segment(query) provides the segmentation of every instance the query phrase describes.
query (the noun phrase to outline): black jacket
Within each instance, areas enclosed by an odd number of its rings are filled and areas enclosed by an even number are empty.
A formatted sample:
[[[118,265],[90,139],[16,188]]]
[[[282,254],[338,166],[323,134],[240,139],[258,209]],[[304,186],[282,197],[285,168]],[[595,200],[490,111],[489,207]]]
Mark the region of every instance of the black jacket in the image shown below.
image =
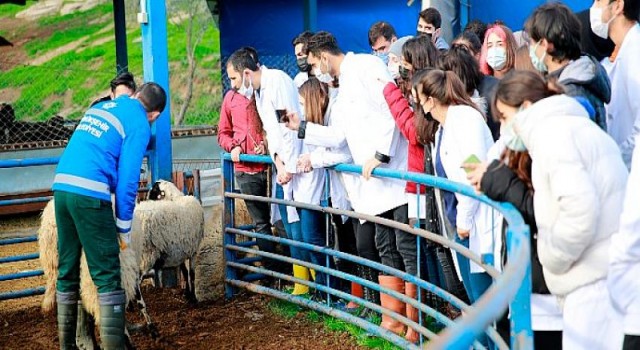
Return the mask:
[[[495,201],[512,203],[519,210],[525,222],[530,228],[531,247],[532,257],[532,292],[538,294],[550,294],[549,290],[544,279],[543,274],[542,267],[538,258],[537,249],[537,228],[534,214],[533,197],[533,191],[529,189],[525,183],[517,177],[515,172],[498,160],[494,160],[488,167],[486,172],[481,181],[481,188],[482,192]],[[503,242],[505,242],[506,220],[503,226]],[[505,246],[503,243],[503,261],[505,256]]]

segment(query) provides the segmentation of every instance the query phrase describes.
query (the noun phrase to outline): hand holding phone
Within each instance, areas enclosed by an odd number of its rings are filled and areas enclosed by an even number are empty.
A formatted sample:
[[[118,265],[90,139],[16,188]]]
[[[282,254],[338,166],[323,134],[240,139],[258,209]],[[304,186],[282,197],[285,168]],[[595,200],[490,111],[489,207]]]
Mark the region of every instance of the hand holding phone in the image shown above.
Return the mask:
[[[286,109],[278,109],[280,110],[276,110],[276,112],[278,119],[280,123],[287,123],[289,120],[288,114]]]
[[[474,170],[473,168],[469,167],[465,167],[465,164],[477,164],[481,163],[480,159],[474,154],[473,154],[463,161],[462,166],[465,170],[466,173],[469,173]]]

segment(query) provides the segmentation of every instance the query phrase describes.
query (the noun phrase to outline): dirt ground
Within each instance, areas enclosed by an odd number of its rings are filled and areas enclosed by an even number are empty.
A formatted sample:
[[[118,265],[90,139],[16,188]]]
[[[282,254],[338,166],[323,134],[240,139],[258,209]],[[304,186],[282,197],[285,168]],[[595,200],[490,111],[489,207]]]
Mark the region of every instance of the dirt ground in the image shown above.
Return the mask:
[[[322,323],[313,323],[302,314],[292,319],[287,319],[274,313],[269,306],[269,297],[244,294],[230,301],[221,301],[192,306],[187,303],[179,289],[161,289],[148,285],[143,287],[143,294],[150,314],[160,333],[160,339],[154,340],[145,332],[132,333],[133,342],[138,349],[328,349],[336,350],[347,349],[359,349],[354,339],[347,334],[334,332],[325,329]],[[0,349],[53,349],[58,347],[55,315],[43,315],[40,308],[42,295],[10,301],[0,301]],[[19,236],[34,234],[40,217],[36,215],[0,219],[0,239],[15,236],[16,231]],[[44,285],[44,276],[19,280],[0,282],[0,292],[40,286]],[[0,257],[37,252],[37,242],[0,247]],[[0,265],[0,274],[4,274],[40,268],[38,260]],[[143,323],[138,311],[128,311],[127,319],[134,323]]]

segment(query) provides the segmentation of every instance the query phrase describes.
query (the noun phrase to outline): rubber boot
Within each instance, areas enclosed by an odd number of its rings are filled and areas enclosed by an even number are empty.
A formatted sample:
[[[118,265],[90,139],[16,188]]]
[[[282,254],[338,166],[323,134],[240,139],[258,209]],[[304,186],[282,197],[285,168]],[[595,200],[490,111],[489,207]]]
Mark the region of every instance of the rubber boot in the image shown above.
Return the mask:
[[[79,301],[77,308],[77,320],[76,337],[75,341],[78,349],[85,350],[92,350],[99,349],[98,345],[95,338],[93,322],[94,322],[93,318],[87,313],[82,304]]]
[[[120,290],[112,292],[98,294],[100,305],[101,320],[100,325],[100,334],[103,350],[116,350],[124,349],[125,345],[125,307],[126,299],[124,291]]]
[[[363,292],[365,300],[371,303],[375,304],[380,305],[380,293],[373,289],[365,287]],[[378,271],[370,267],[362,266],[363,278],[371,282],[376,283],[378,282]],[[376,312],[368,308],[364,308],[358,317],[371,321],[377,314]]]
[[[310,276],[308,268],[298,265],[293,264],[293,276],[300,279],[305,280],[309,280]],[[294,288],[291,294],[294,295],[303,295],[309,293],[309,287],[303,284],[295,283]]]
[[[363,286],[355,282],[351,282],[351,295],[359,298],[363,298],[364,296]],[[358,311],[359,305],[356,301],[350,301],[346,307],[347,312],[354,313]],[[356,275],[361,278],[365,278],[362,267],[358,266],[356,269]]]
[[[411,320],[417,323],[419,313],[418,309],[414,307],[409,304],[406,304],[406,316]],[[406,282],[405,285],[405,295],[410,298],[416,299],[417,293],[417,289],[416,285],[412,283]],[[406,340],[412,343],[417,343],[419,340],[420,334],[410,327],[408,327],[405,337]]]
[[[309,269],[309,272],[313,281],[317,280],[316,279],[316,273],[314,269]]]
[[[56,292],[57,310],[58,333],[60,348],[64,350],[77,349],[75,339],[76,331],[78,295],[77,292]]]
[[[405,315],[407,305],[399,300],[384,293],[380,293],[381,306],[400,315]],[[401,294],[405,294],[405,282],[398,277],[392,276],[380,275],[379,280],[380,286],[397,292]],[[404,334],[407,327],[402,323],[382,313],[382,320],[380,327],[388,330],[399,335]]]

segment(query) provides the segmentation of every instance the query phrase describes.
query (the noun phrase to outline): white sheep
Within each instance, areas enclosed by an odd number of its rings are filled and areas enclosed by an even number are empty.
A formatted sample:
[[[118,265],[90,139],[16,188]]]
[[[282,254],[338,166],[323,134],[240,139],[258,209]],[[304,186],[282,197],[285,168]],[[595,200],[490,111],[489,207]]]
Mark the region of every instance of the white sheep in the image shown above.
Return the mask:
[[[55,203],[52,199],[46,206],[42,214],[40,227],[38,231],[38,240],[40,260],[44,273],[46,282],[44,296],[41,306],[43,311],[48,313],[54,309],[56,300],[56,283],[58,276],[58,251],[57,246],[58,236],[55,215]],[[157,332],[146,310],[146,306],[139,288],[139,271],[136,254],[132,248],[121,250],[119,255],[121,270],[121,286],[126,295],[127,303],[135,301],[145,319],[147,328],[153,337],[157,337]],[[100,310],[97,289],[90,275],[84,251],[81,258],[80,273],[80,294],[84,308],[95,320],[97,326],[99,326],[100,318]],[[127,341],[130,345],[130,338],[127,332]]]
[[[189,301],[196,301],[195,288],[194,266],[197,252],[204,235],[204,210],[199,201],[193,196],[186,196],[171,182],[160,180],[154,184],[149,193],[149,200],[140,203],[136,206],[135,215],[132,225],[132,247],[137,253],[141,275],[145,274],[152,269],[159,272],[163,268],[169,268],[180,267],[186,284],[185,293]]]

